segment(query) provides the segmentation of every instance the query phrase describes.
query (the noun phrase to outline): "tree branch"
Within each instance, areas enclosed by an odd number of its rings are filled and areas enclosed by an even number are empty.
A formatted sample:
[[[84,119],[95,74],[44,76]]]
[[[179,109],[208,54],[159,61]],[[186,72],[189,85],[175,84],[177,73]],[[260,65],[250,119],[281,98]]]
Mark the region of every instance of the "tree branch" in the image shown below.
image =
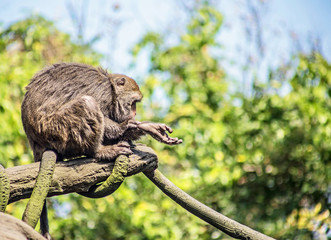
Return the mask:
[[[157,169],[153,171],[145,171],[144,174],[161,190],[168,196],[185,209],[193,214],[203,220],[232,237],[237,239],[250,240],[276,240],[272,238],[254,230],[227,217],[219,213],[212,209],[195,199],[175,185],[160,172]]]
[[[65,161],[56,163],[53,179],[49,190],[48,197],[76,192],[87,192],[90,187],[102,181],[106,180],[113,170],[114,162],[103,161],[99,161],[95,159],[86,158]],[[32,192],[38,174],[40,162],[5,169],[10,182],[10,194],[9,203],[15,202],[21,199],[29,198]],[[149,169],[155,169],[157,166],[157,157],[152,149],[142,145],[137,145],[136,149],[132,149],[134,154],[129,156],[129,166],[127,176],[130,176]]]
[[[262,240],[262,239],[269,240],[273,239],[233,220],[217,212],[198,201],[177,187],[157,170],[157,157],[151,148],[139,144],[133,151],[133,155],[129,155],[129,166],[126,177],[142,172],[158,187],[167,195],[188,211],[232,237],[239,239]],[[48,196],[52,196],[66,194],[74,192],[87,192],[91,187],[100,182],[106,180],[111,173],[114,167],[114,162],[99,161],[89,158],[84,158],[61,162],[57,162],[54,173]],[[35,163],[27,165],[19,166],[7,169],[6,170],[10,183],[10,196],[9,203],[30,197],[37,177],[40,163]],[[38,235],[36,237],[30,239],[38,239]],[[17,223],[7,225],[13,226]],[[16,232],[16,228],[11,230]]]
[[[37,232],[30,226],[26,223],[21,220],[7,214],[6,214],[0,212],[0,239],[23,240],[29,239],[34,240],[45,240],[45,238]]]

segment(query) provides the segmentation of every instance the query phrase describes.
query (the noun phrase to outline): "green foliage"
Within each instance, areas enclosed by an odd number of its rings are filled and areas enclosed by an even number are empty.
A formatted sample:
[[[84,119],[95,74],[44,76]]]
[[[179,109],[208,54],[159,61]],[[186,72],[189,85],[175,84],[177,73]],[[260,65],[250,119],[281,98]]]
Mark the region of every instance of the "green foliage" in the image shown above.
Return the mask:
[[[164,146],[151,142],[159,151],[162,164],[167,164],[168,174],[178,177],[174,181],[182,188],[191,192],[196,197],[215,209],[239,221],[276,238],[291,239],[298,237],[302,239],[311,239],[312,232],[326,234],[326,226],[330,225],[329,214],[327,207],[328,190],[330,186],[331,132],[330,65],[320,54],[300,55],[298,59],[298,65],[290,68],[296,73],[287,79],[277,80],[273,76],[285,76],[280,72],[271,72],[269,84],[254,86],[255,92],[253,98],[238,94],[232,97],[226,94],[228,82],[220,65],[220,58],[215,58],[211,53],[220,51],[219,45],[215,44],[215,37],[221,25],[221,17],[216,11],[204,7],[195,17],[189,25],[179,44],[175,46],[167,46],[160,36],[148,33],[135,50],[152,43],[150,76],[148,76],[145,85],[151,104],[156,93],[150,90],[161,85],[171,102],[165,114],[160,106],[151,105],[151,112],[155,113],[154,120],[163,120],[176,128],[175,135],[183,138],[184,144],[174,148]],[[190,230],[181,227],[183,232],[198,232],[199,239],[208,239],[215,235],[213,228],[207,227],[201,230],[202,222],[192,222]],[[278,88],[283,86],[291,89],[287,95]],[[234,104],[234,100],[241,102],[240,106]],[[312,209],[317,209],[310,214],[305,214]],[[177,225],[184,224],[178,221]]]
[[[232,188],[232,199],[236,206],[236,213],[240,220],[247,223],[254,222],[252,226],[263,231],[279,232],[278,239],[285,233],[291,232],[290,237],[299,236],[309,239],[309,232],[318,229],[316,225],[312,227],[306,226],[302,228],[294,222],[291,223],[291,230],[286,232],[288,225],[274,224],[303,208],[310,209],[318,205],[323,206],[322,213],[327,207],[327,193],[330,186],[330,172],[331,145],[328,141],[331,137],[331,115],[330,111],[331,101],[328,91],[330,76],[327,78],[323,69],[331,67],[319,54],[313,54],[309,56],[301,56],[299,65],[294,76],[288,81],[292,86],[291,92],[282,97],[276,94],[260,93],[251,99],[244,99],[243,104],[239,111],[230,111],[223,121],[226,125],[231,125],[228,138],[224,142],[224,148],[229,156],[236,156],[242,171],[241,176]],[[237,123],[233,129],[232,125],[235,121]],[[260,206],[267,206],[265,209]]]
[[[301,54],[296,57],[297,65],[287,67],[292,75],[285,74],[282,70],[271,72],[269,82],[255,86],[252,98],[241,94],[230,94],[228,90],[231,83],[220,65],[221,61],[222,46],[215,40],[222,26],[222,15],[214,9],[205,6],[193,15],[186,32],[181,35],[177,44],[169,45],[165,36],[149,32],[133,50],[134,57],[147,48],[150,53],[150,69],[142,87],[144,95],[144,107],[139,111],[141,120],[161,121],[171,125],[175,130],[173,134],[183,139],[183,144],[173,147],[166,146],[148,138],[142,140],[157,151],[160,162],[160,169],[177,185],[202,202],[236,220],[279,239],[310,239],[317,234],[324,235],[331,223],[327,199],[330,195],[331,157],[331,84],[330,65],[319,53]],[[51,231],[56,239],[231,239],[219,231],[186,212],[168,199],[141,174],[127,179],[122,187],[111,196],[101,199],[87,199],[74,194],[53,198],[49,202],[51,206],[50,217]],[[46,64],[59,61],[71,61],[84,62],[96,65],[100,58],[90,47],[74,44],[67,35],[58,31],[52,23],[38,16],[34,16],[10,26],[0,34],[0,115],[2,122],[0,129],[0,162],[8,167],[29,162],[32,158],[20,120],[20,106],[25,86],[32,75]],[[23,203],[8,206],[8,212],[18,217],[23,213]]]

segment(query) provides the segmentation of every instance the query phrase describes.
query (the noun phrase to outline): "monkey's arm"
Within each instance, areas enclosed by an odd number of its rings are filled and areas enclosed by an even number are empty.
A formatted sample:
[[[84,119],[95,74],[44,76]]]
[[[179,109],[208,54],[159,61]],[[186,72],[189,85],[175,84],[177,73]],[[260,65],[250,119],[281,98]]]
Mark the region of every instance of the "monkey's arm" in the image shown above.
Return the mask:
[[[171,133],[172,129],[165,124],[148,122],[139,122],[132,120],[128,122],[133,126],[129,126],[120,138],[122,140],[130,141],[140,139],[138,138],[142,136],[148,134],[157,140],[166,144],[173,145],[182,143],[182,140],[177,138],[172,138],[168,136],[167,132]],[[84,196],[92,198],[97,198],[104,197],[111,194],[118,189],[121,184],[124,180],[124,177],[127,171],[128,165],[128,158],[123,158],[119,157],[116,161],[113,171],[106,181],[100,185],[92,188],[89,192],[85,193],[78,193]],[[117,125],[109,119],[105,121],[109,124],[104,128],[108,128],[109,133],[116,128],[112,127]],[[110,140],[114,138],[109,139],[105,133],[106,140]],[[111,126],[112,128],[108,127]],[[116,132],[119,133],[119,131]]]
[[[134,128],[130,129],[124,133],[124,138],[127,139],[132,140],[136,140],[140,137],[147,134],[151,135],[153,138],[160,142],[170,145],[174,145],[182,143],[182,140],[177,138],[173,138],[168,136],[167,132],[172,133],[173,131],[170,127],[165,124],[161,123],[145,122],[141,122],[137,124],[137,128]]]
[[[104,139],[107,140],[112,140],[121,138],[127,130],[132,129],[136,129],[139,122],[138,122],[134,120],[128,120],[122,123],[118,123],[106,117],[104,119]]]

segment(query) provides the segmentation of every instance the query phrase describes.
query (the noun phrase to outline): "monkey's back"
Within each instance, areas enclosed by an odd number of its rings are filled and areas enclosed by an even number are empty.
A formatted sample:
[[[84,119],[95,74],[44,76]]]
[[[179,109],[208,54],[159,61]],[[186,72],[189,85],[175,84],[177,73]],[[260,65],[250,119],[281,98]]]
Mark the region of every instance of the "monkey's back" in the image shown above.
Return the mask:
[[[22,122],[32,148],[36,152],[36,147],[47,148],[54,148],[59,151],[60,147],[67,150],[68,146],[59,146],[63,141],[63,144],[69,144],[73,141],[66,142],[66,136],[67,132],[71,132],[71,139],[76,135],[79,139],[83,133],[82,131],[89,128],[91,119],[84,119],[78,116],[88,116],[95,109],[105,115],[109,114],[109,109],[112,99],[111,75],[101,68],[98,69],[87,65],[74,63],[62,63],[55,64],[42,70],[35,75],[27,87],[22,106]],[[65,106],[70,102],[77,102],[88,99],[84,96],[94,97],[95,108],[87,112],[86,110],[72,109],[65,110]],[[63,117],[59,119],[62,123],[56,125],[52,119],[61,109]],[[102,123],[99,112],[94,118]],[[81,125],[80,130],[74,128]],[[46,133],[45,126],[49,126]]]
[[[34,112],[39,111],[47,111],[47,109],[55,110],[74,98],[85,95],[91,96],[95,98],[98,103],[101,98],[105,99],[105,94],[109,95],[107,99],[111,100],[111,85],[110,81],[111,77],[106,71],[100,68],[95,68],[87,65],[74,63],[59,63],[46,68],[37,73],[26,88],[27,91],[24,98],[22,106],[22,115],[25,110],[30,110]]]

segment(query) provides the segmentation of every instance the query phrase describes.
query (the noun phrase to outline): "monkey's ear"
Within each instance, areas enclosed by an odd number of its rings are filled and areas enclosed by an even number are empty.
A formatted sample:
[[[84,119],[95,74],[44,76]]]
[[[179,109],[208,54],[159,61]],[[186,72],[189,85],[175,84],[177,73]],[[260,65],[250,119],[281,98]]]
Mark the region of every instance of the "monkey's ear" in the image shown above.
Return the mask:
[[[127,80],[123,77],[122,77],[116,80],[117,87],[118,86],[124,86],[126,81]]]

